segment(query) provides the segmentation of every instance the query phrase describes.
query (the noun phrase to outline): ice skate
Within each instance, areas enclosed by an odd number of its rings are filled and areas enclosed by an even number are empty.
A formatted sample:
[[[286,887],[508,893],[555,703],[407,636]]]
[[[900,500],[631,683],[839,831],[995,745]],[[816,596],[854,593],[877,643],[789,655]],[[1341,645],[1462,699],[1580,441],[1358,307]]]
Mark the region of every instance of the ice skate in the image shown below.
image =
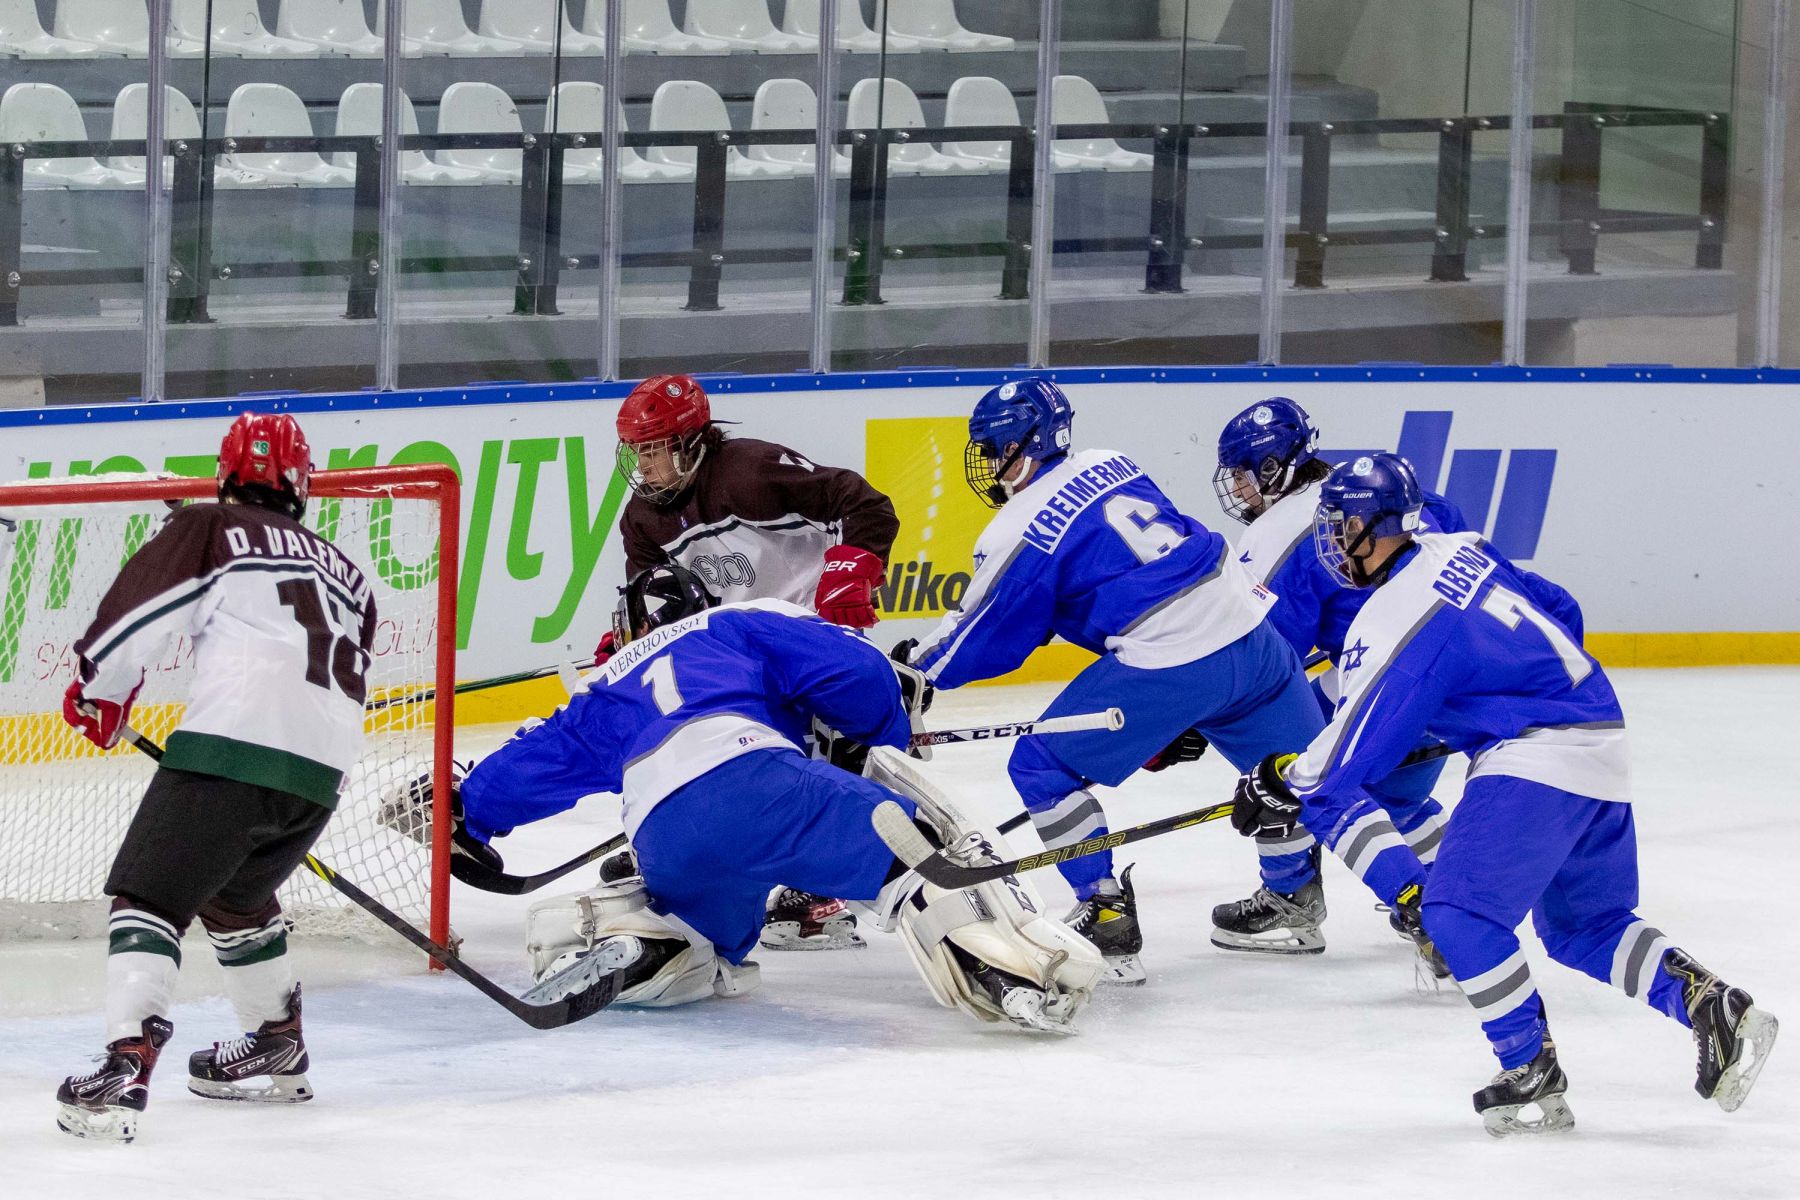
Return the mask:
[[[1389,912],[1389,922],[1394,931],[1415,946],[1421,963],[1436,980],[1450,978],[1451,972],[1423,925],[1419,902],[1416,896],[1410,900],[1404,900]]]
[[[1117,881],[1107,879],[1093,896],[1079,902],[1064,919],[1065,923],[1099,949],[1105,962],[1104,982],[1136,986],[1145,983],[1147,975],[1139,956],[1143,945],[1131,875],[1132,867],[1127,866]]]
[[[1529,1063],[1499,1072],[1489,1084],[1473,1095],[1473,1101],[1488,1133],[1497,1138],[1526,1134],[1567,1132],[1574,1127],[1574,1117],[1564,1098],[1568,1082],[1557,1061],[1554,1043],[1546,1030],[1540,1051]],[[1526,1110],[1536,1107],[1537,1117],[1528,1116]]]
[[[190,1055],[188,1090],[205,1098],[270,1103],[297,1103],[311,1100],[314,1094],[306,1075],[310,1060],[302,1036],[300,987],[296,985],[289,1002],[289,1016],[278,1021],[264,1021],[257,1030]]]
[[[1270,954],[1296,955],[1321,953],[1327,948],[1321,926],[1327,914],[1321,879],[1316,876],[1292,894],[1276,893],[1265,887],[1247,899],[1217,906],[1213,910],[1212,944],[1223,949]]]
[[[1002,1013],[1006,1021],[1028,1031],[1070,1036],[1077,1032],[1071,1021],[1076,1005],[1071,997],[1064,994],[1052,994],[1036,984],[983,961],[959,947],[953,947],[952,953],[968,977]]]
[[[850,949],[862,948],[867,944],[857,931],[855,914],[848,912],[844,901],[783,886],[771,894],[759,943],[767,949],[794,951]]]
[[[88,1074],[66,1078],[56,1093],[60,1107],[57,1119],[58,1129],[77,1137],[128,1143],[135,1139],[138,1120],[147,1105],[149,1079],[161,1049],[173,1033],[173,1025],[164,1018],[153,1016],[144,1020],[140,1037],[117,1040],[109,1044],[98,1068]]]
[[[1779,1030],[1775,1016],[1755,1007],[1751,996],[1742,989],[1729,986],[1680,949],[1671,948],[1665,957],[1661,969],[1681,982],[1684,1004],[1691,1021],[1698,1054],[1695,1090],[1703,1098],[1715,1100],[1725,1112],[1735,1111],[1745,1100],[1767,1058]]]

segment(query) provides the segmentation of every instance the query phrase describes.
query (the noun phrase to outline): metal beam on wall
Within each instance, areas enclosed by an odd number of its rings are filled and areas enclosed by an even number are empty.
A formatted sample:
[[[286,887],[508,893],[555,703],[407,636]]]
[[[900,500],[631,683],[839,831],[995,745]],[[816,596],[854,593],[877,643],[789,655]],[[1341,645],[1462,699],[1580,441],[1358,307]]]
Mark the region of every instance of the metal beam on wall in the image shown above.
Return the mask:
[[[1264,364],[1277,364],[1281,357],[1286,248],[1287,166],[1292,83],[1291,70],[1294,0],[1274,0],[1270,13],[1268,109],[1266,113],[1264,211],[1262,238],[1261,325],[1257,358]]]
[[[1503,309],[1502,362],[1518,366],[1525,360],[1527,320],[1527,273],[1529,266],[1532,172],[1532,118],[1534,97],[1536,0],[1513,0],[1513,49],[1511,69],[1508,218],[1506,240],[1506,271]]]
[[[146,112],[145,240],[143,291],[143,362],[139,392],[146,403],[165,399],[168,274],[170,266],[171,200],[163,185],[162,165],[166,146],[168,57],[166,48],[172,0],[148,0],[148,103]]]
[[[376,298],[377,347],[376,386],[381,391],[395,391],[399,385],[399,301],[402,227],[400,207],[402,202],[400,170],[404,95],[401,86],[405,0],[377,0],[386,5],[383,39],[381,138],[378,161],[380,174]]]
[[[1049,340],[1049,291],[1054,233],[1054,81],[1059,69],[1060,48],[1061,0],[1041,0],[1034,125],[1031,242],[1028,264],[1028,306],[1027,364],[1034,368],[1048,366]]]
[[[1767,86],[1762,154],[1762,188],[1758,256],[1754,366],[1773,367],[1780,365],[1781,307],[1787,128],[1795,76],[1790,56],[1792,0],[1771,0],[1768,34]]]

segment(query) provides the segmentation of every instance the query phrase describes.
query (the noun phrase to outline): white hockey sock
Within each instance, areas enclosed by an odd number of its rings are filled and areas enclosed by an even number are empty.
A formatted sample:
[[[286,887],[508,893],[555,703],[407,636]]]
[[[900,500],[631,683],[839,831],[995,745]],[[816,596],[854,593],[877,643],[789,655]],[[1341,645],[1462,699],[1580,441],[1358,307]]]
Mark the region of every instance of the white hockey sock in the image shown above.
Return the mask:
[[[143,1036],[143,1021],[150,1016],[168,1017],[179,972],[181,956],[178,933],[168,921],[140,909],[124,908],[112,912],[109,923],[109,953],[107,962],[106,1033],[108,1042]]]
[[[284,1020],[290,1015],[290,1002],[295,983],[291,960],[287,957],[286,922],[279,915],[264,925],[248,930],[208,931],[216,956],[224,970],[226,990],[244,1032],[255,1032],[263,1023]]]

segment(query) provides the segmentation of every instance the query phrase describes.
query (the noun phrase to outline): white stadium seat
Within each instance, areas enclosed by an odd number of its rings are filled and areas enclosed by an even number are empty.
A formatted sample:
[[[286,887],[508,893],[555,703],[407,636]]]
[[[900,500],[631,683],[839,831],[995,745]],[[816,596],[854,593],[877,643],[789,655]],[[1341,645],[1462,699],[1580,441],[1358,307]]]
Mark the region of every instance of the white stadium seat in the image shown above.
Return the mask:
[[[862,53],[879,53],[883,48],[881,35],[868,26],[859,0],[828,0],[837,6],[838,16],[835,44],[838,50]],[[782,28],[786,32],[809,37],[815,42],[820,37],[822,0],[787,0]],[[890,34],[884,47],[888,53],[915,53],[923,49],[916,39]]]
[[[532,53],[550,53],[559,48],[565,55],[603,55],[605,46],[603,38],[586,35],[575,28],[567,0],[482,0],[479,22],[480,35],[512,42]],[[561,38],[558,44],[555,22],[560,8],[562,25]]]
[[[725,42],[731,49],[761,53],[817,53],[819,43],[816,35],[810,38],[776,30],[765,0],[687,0],[685,29],[690,35],[713,38]]]
[[[888,5],[888,27],[890,34],[897,34],[915,39],[926,49],[938,49],[956,52],[1002,51],[1012,49],[1015,43],[1013,38],[973,32],[963,26],[957,16],[954,0],[899,0]]]
[[[448,87],[440,100],[438,133],[523,133],[523,125],[515,103],[502,89],[492,84],[464,81]],[[517,149],[456,149],[439,151],[438,160],[449,165],[480,171],[487,179],[519,183],[523,173],[522,151]],[[564,182],[599,181],[600,175],[582,163],[564,161]]]
[[[171,0],[170,19],[172,33],[186,40],[203,44],[213,56],[257,58],[318,58],[322,49],[312,43],[272,35],[263,24],[256,0]],[[212,22],[209,42],[207,22],[209,2]]]
[[[337,108],[335,132],[336,136],[360,136],[379,135],[382,127],[383,84],[375,82],[358,82],[347,87],[340,97]],[[402,149],[399,161],[402,182],[406,184],[433,185],[478,184],[484,180],[482,172],[431,161],[423,151]],[[403,136],[421,132],[411,98],[401,92],[402,113],[401,126]],[[355,156],[353,152],[342,151],[334,153],[334,162],[341,167],[354,170]]]
[[[405,51],[408,56],[447,56],[451,57],[514,56],[522,49],[515,43],[478,35],[469,28],[459,0],[407,0],[403,30]],[[375,34],[382,35],[385,31],[385,5],[377,4]]]
[[[754,96],[751,129],[794,129],[817,130],[817,98],[814,89],[803,80],[784,78],[763,81]],[[806,145],[751,146],[745,151],[750,159],[788,167],[795,175],[812,175],[816,165],[816,146]],[[837,150],[832,156],[834,176],[841,178],[850,175],[851,165],[847,154]]]
[[[1053,150],[1059,162],[1067,157],[1083,168],[1120,172],[1138,172],[1152,170],[1154,160],[1150,154],[1126,150],[1112,138],[1058,139]],[[1107,124],[1110,118],[1103,99],[1093,83],[1083,76],[1059,75],[1054,78],[1052,111],[1054,124]]]
[[[730,125],[728,112],[720,95],[709,85],[697,81],[673,80],[662,83],[653,95],[650,127],[653,131],[728,130]],[[786,178],[794,175],[791,167],[768,161],[749,159],[735,147],[728,147],[726,153],[728,179]],[[645,156],[652,162],[680,167],[691,178],[695,170],[697,151],[691,147],[665,147],[649,147]]]
[[[999,79],[983,76],[973,76],[954,80],[947,94],[945,126],[1021,126],[1016,99]],[[1005,171],[1010,169],[1010,145],[1004,141],[945,142],[945,152],[982,162],[988,170]],[[1065,143],[1059,142],[1052,149],[1053,169],[1058,172],[1104,169],[1100,163],[1086,161],[1063,150]],[[1024,153],[1032,153],[1027,145]]]
[[[104,53],[101,48],[91,43],[51,35],[45,31],[39,17],[36,0],[0,0],[0,56],[25,59],[73,59],[92,58]]]
[[[252,83],[239,86],[232,94],[227,106],[225,136],[229,138],[313,136],[315,132],[304,104],[296,93],[280,84]],[[227,164],[266,176],[271,183],[310,186],[348,186],[353,180],[353,172],[327,163],[315,150],[233,154],[225,156]]]
[[[19,83],[8,88],[0,98],[0,142],[87,141],[90,137],[75,99],[58,86],[44,83]],[[129,186],[129,180],[105,166],[91,155],[51,159],[35,158],[24,160],[24,181],[27,188],[115,188]]]
[[[900,80],[868,78],[860,81],[851,88],[848,105],[847,127],[851,129],[902,129],[923,128],[926,124],[920,103],[911,88]],[[948,174],[977,174],[989,171],[989,165],[970,158],[943,153],[924,141],[890,144],[888,166],[889,175]]]
[[[148,85],[140,82],[127,85],[116,95],[113,106],[110,138],[115,141],[137,140],[146,138]],[[166,87],[167,109],[165,120],[165,138],[171,142],[185,140],[197,144],[201,136],[201,126],[192,103],[187,96],[173,87]],[[266,186],[269,180],[262,175],[214,161],[214,186],[229,188]],[[136,188],[144,185],[145,157],[128,155],[109,158],[105,163]],[[163,171],[165,186],[173,186],[174,159],[165,157]]]
[[[137,58],[147,58],[149,29],[147,0],[56,0],[55,36],[93,44],[110,53]],[[173,32],[169,40],[168,55],[175,58],[195,58],[204,55],[204,44]]]
[[[620,0],[625,6],[621,17],[626,51],[676,55],[724,55],[730,53],[730,45],[718,39],[687,34],[676,28],[671,17],[668,0]],[[606,12],[608,0],[587,0],[581,31],[591,36],[604,38]]]
[[[588,133],[591,148],[565,150],[565,163],[591,172],[601,178],[603,167],[602,149],[597,148],[603,132],[605,104],[604,88],[597,83],[573,81],[559,84],[557,89],[556,123],[562,130]],[[649,162],[634,148],[621,146],[619,155],[621,180],[626,183],[678,181],[692,178],[692,172],[670,164]],[[628,129],[623,108],[615,105],[618,111],[618,125],[621,133]]]
[[[361,0],[282,0],[277,22],[277,33],[284,37],[311,43],[334,55],[363,58],[380,57],[383,52],[383,41],[370,30]]]

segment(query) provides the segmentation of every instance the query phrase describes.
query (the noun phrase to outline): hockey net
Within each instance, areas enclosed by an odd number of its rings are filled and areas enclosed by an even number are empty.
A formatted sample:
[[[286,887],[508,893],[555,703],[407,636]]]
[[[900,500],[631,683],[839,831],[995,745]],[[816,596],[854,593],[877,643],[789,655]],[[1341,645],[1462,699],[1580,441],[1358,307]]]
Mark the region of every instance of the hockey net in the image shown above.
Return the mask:
[[[125,744],[103,753],[61,719],[62,696],[75,671],[71,644],[85,631],[105,590],[126,561],[180,504],[215,502],[213,480],[112,475],[0,485],[0,825],[0,938],[90,936],[106,927],[103,881],[155,764]],[[338,808],[313,851],[318,858],[443,944],[449,938],[447,802],[452,738],[458,486],[449,468],[425,465],[314,472],[305,522],[358,564],[374,588],[379,620],[371,664],[363,752],[346,780]],[[194,645],[174,638],[150,671],[131,715],[134,727],[160,745],[179,724],[193,674]],[[303,867],[284,884],[279,896],[296,932],[378,937],[380,926]],[[422,822],[397,820],[394,804],[424,777],[435,780],[435,814]]]

